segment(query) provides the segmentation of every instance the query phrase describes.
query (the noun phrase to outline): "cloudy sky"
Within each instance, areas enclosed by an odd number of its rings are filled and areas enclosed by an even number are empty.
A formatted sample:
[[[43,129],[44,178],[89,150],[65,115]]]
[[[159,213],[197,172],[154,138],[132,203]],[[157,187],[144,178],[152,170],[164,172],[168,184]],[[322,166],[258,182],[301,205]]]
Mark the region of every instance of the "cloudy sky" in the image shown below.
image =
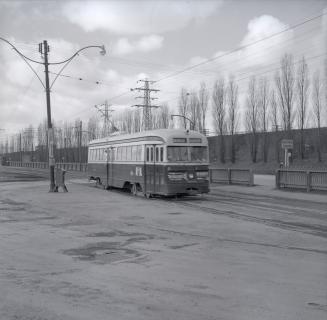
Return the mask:
[[[97,49],[85,50],[69,64],[52,88],[51,97],[53,121],[73,121],[78,118],[84,121],[96,114],[95,104],[101,104],[107,99],[117,114],[134,104],[136,95],[129,89],[136,86],[136,80],[147,78],[156,81],[154,87],[161,90],[157,95],[159,105],[167,101],[172,111],[177,110],[178,93],[183,86],[189,91],[197,89],[203,80],[210,89],[217,77],[234,75],[242,94],[246,89],[247,81],[252,74],[271,76],[278,66],[280,57],[285,52],[294,53],[295,62],[305,55],[311,71],[319,68],[326,57],[326,49],[323,44],[326,38],[326,15],[284,32],[288,28],[321,14],[327,6],[327,0],[213,0],[207,1],[193,0],[101,1],[30,1],[0,0],[0,37],[7,39],[24,54],[33,59],[42,61],[37,44],[46,39],[50,46],[49,62],[63,61],[80,48],[89,45],[105,45],[108,53],[102,57]],[[46,118],[45,89],[23,60],[4,42],[0,40],[0,104],[0,128],[5,129],[0,134],[17,132],[30,124],[36,125]],[[43,65],[31,64],[43,81],[44,73]],[[52,80],[61,67],[50,66]],[[280,34],[264,41],[257,41],[276,33]],[[177,72],[201,64],[182,73]]]

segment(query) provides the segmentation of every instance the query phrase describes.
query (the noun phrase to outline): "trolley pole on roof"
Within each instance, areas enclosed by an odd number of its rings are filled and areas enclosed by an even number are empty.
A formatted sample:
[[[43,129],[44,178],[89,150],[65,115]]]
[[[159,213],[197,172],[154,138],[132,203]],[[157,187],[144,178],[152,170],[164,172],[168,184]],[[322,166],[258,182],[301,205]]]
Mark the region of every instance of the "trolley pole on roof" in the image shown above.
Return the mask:
[[[138,82],[144,82],[144,87],[140,87],[132,88],[131,91],[137,90],[138,92],[143,91],[144,93],[143,97],[136,97],[136,99],[143,98],[143,104],[137,104],[132,106],[134,107],[138,107],[143,108],[142,125],[143,130],[151,130],[153,126],[152,121],[151,107],[152,108],[157,108],[160,106],[156,105],[151,105],[151,100],[154,100],[158,98],[151,98],[150,96],[151,92],[157,92],[161,90],[155,89],[150,89],[149,84],[154,84],[154,81],[150,81],[146,79],[144,80],[138,80]]]

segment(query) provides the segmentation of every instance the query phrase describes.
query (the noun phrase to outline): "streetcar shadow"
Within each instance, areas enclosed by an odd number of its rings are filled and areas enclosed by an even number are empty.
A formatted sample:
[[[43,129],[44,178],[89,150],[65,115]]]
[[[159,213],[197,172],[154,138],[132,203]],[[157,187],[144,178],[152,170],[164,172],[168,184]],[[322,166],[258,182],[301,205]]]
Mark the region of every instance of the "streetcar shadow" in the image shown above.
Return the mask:
[[[163,195],[153,195],[149,198],[146,198],[140,191],[137,196],[134,196],[129,189],[123,188],[116,188],[114,187],[106,188],[105,189],[103,185],[99,185],[94,182],[95,183],[89,183],[88,185],[89,187],[98,189],[117,194],[128,196],[139,199],[143,199],[148,201],[155,200],[162,200],[170,202],[194,202],[207,201],[208,199],[206,194],[189,195],[185,194],[181,195],[173,195],[169,196]]]

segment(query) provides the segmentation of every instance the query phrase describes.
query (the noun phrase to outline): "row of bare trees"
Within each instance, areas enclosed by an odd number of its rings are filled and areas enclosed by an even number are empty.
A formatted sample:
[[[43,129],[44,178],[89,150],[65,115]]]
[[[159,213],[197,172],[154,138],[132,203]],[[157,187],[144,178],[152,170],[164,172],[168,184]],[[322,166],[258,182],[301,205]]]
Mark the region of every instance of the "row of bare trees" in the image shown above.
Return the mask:
[[[280,65],[273,78],[253,76],[249,78],[246,91],[241,97],[237,81],[232,74],[227,80],[223,77],[217,78],[210,93],[205,83],[201,83],[199,91],[189,91],[185,88],[181,88],[178,104],[178,110],[181,117],[181,126],[187,129],[188,123],[190,128],[201,131],[206,128],[206,118],[209,104],[211,103],[212,124],[215,132],[219,137],[219,147],[220,162],[224,163],[226,159],[226,135],[229,135],[229,153],[228,158],[234,163],[236,159],[235,135],[243,124],[242,128],[250,134],[249,149],[252,161],[257,163],[258,155],[259,134],[261,145],[263,162],[268,162],[269,138],[268,131],[284,131],[284,137],[292,138],[291,130],[296,128],[300,130],[300,154],[302,159],[304,158],[305,142],[304,130],[308,127],[309,123],[317,129],[317,143],[316,147],[319,161],[321,161],[321,132],[323,113],[327,112],[326,103],[323,103],[323,81],[319,69],[311,77],[305,57],[295,63],[292,54],[286,54],[281,58]],[[276,158],[279,159],[280,140],[275,139]]]
[[[86,124],[77,119],[73,122],[60,122],[53,124],[54,132],[54,142],[57,161],[76,162],[80,160],[81,156],[86,160],[86,152],[85,148],[90,140],[107,136],[108,134],[105,124],[102,119],[91,117]],[[47,161],[48,148],[47,122],[45,121],[39,124],[37,128],[30,126],[24,129],[18,134],[9,136],[0,143],[0,154],[16,153],[15,160],[22,161],[22,155],[29,154],[31,158],[41,161]],[[118,131],[121,133],[131,133],[141,131],[142,125],[142,114],[140,109],[130,109],[124,111],[109,119],[109,134]],[[168,105],[165,105],[152,112],[152,124],[154,129],[163,128],[168,128],[170,124],[170,114]]]
[[[189,90],[182,88],[179,95],[177,108],[178,108],[180,127],[206,132],[208,125],[207,117],[211,106],[212,125],[219,138],[219,147],[220,162],[224,163],[228,157],[234,164],[236,160],[236,141],[235,136],[241,127],[249,133],[249,149],[252,161],[256,163],[258,156],[259,134],[263,161],[268,161],[269,139],[268,131],[283,131],[288,138],[292,138],[292,129],[297,128],[300,132],[300,142],[299,147],[301,158],[304,158],[305,148],[305,131],[310,120],[316,128],[317,152],[319,161],[321,161],[321,127],[323,123],[324,114],[327,110],[327,80],[326,84],[326,101],[323,96],[323,79],[319,69],[311,75],[304,56],[297,64],[292,55],[286,54],[281,58],[280,66],[272,78],[255,76],[249,77],[246,92],[240,93],[238,82],[232,74],[228,79],[221,77],[216,80],[211,91],[203,81],[197,90]],[[91,117],[85,126],[78,118],[75,122],[54,123],[55,146],[59,150],[64,150],[59,156],[65,159],[69,158],[66,150],[86,146],[91,139],[103,137],[108,134],[108,129],[99,118]],[[9,137],[0,143],[0,153],[4,153],[39,150],[43,154],[42,158],[46,158],[47,138],[47,126],[45,121],[36,128],[30,126],[24,129],[20,134]],[[109,119],[109,133],[116,131],[123,133],[130,133],[142,131],[142,109],[125,109]],[[152,109],[152,129],[168,128],[174,125],[170,117],[171,111],[166,103],[158,109]],[[278,160],[279,148],[279,142],[276,138],[275,145],[275,150]],[[226,148],[226,135],[228,135],[229,148]],[[79,156],[75,156],[72,160],[76,160]]]
[[[273,79],[269,79],[265,77],[258,78],[253,75],[249,81],[248,86],[244,119],[246,128],[251,134],[250,148],[252,161],[257,162],[258,138],[258,132],[263,136],[262,148],[264,162],[267,162],[268,140],[267,132],[269,128],[277,130],[280,128],[284,131],[286,137],[292,140],[292,135],[291,130],[296,128],[300,130],[300,142],[299,147],[301,158],[304,159],[305,141],[304,131],[308,126],[309,120],[313,121],[314,125],[317,129],[316,145],[318,160],[321,161],[321,150],[320,133],[322,124],[323,100],[323,83],[321,74],[318,70],[310,77],[308,66],[304,57],[301,60],[296,69],[292,55],[286,54],[281,58],[280,68],[275,74]]]

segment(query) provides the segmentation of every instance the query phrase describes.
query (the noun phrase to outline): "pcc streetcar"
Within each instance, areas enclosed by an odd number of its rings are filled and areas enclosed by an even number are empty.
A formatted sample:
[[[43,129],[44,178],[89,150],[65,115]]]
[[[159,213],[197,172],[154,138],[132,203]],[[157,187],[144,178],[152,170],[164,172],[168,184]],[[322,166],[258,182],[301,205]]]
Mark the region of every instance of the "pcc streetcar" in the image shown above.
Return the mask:
[[[90,180],[95,180],[106,188],[114,187],[128,189],[135,195],[139,192],[143,193],[147,198],[156,195],[170,196],[175,195],[185,195],[209,193],[208,142],[205,136],[196,131],[169,129],[160,129],[132,134],[108,137],[94,140],[89,143],[88,156],[88,175]]]

